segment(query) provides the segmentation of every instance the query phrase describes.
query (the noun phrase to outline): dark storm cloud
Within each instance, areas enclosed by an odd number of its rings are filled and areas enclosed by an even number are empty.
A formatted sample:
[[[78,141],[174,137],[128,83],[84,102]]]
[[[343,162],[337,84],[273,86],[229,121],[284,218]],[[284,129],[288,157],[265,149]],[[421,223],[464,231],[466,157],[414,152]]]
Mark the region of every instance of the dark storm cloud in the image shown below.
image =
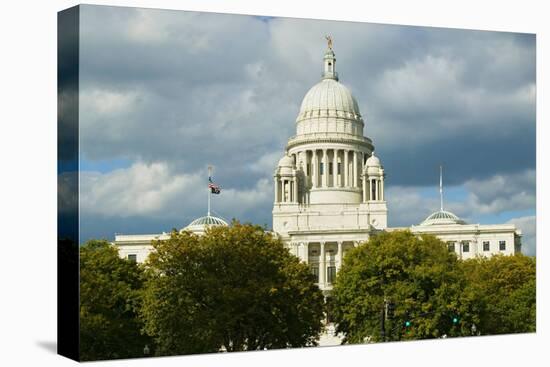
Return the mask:
[[[259,190],[271,190],[271,175],[289,137],[295,134],[295,120],[304,94],[320,79],[326,34],[332,34],[341,81],[354,93],[366,122],[365,134],[372,138],[388,174],[388,185],[403,187],[433,185],[439,164],[446,166],[446,183],[459,186],[473,179],[489,179],[495,175],[507,175],[535,167],[535,36],[522,34],[279,18],[265,19],[258,17],[128,8],[83,6],[81,21],[81,145],[83,156],[88,160],[123,159],[146,164],[141,169],[153,174],[156,162],[163,162],[163,170],[184,180],[202,175],[207,162],[216,165],[215,175],[226,189],[236,190],[235,195],[247,194],[258,199],[258,204],[240,213],[248,220],[270,218],[272,195],[257,197]],[[98,178],[109,189],[108,179],[126,180],[116,176],[105,175]],[[184,208],[169,210],[180,217],[190,212]],[[230,217],[234,202],[223,198]],[[194,192],[183,190],[178,195],[193,196]],[[171,198],[175,191],[166,189],[162,192]],[[133,176],[135,167],[124,172]],[[198,187],[194,180],[189,189]],[[201,207],[198,201],[191,208]]]
[[[92,159],[120,156],[151,161],[164,160],[193,171],[206,161],[221,162],[229,169],[222,174],[246,174],[237,168],[252,163],[263,155],[283,148],[287,138],[294,133],[294,121],[302,96],[320,75],[324,31],[333,33],[342,81],[353,90],[367,120],[366,134],[372,137],[395,184],[427,185],[427,181],[417,170],[444,162],[453,167],[452,182],[458,183],[474,177],[534,166],[534,105],[527,101],[516,101],[509,95],[534,84],[534,37],[505,33],[277,18],[266,22],[257,17],[103,7],[84,7],[82,39],[83,71],[82,76],[83,90],[108,94],[126,99],[118,112],[106,110],[104,115],[94,113],[98,107],[92,103],[85,116],[84,153]],[[411,153],[420,166],[410,165]],[[196,160],[198,151],[205,159]],[[97,128],[103,124],[111,126],[105,129]],[[90,98],[103,102],[91,93]],[[470,102],[465,96],[479,99]],[[412,131],[418,138],[410,139]]]
[[[78,143],[78,102],[79,80],[79,7],[73,7],[58,14],[57,36],[58,50],[58,64],[57,73],[58,95],[58,172],[68,171],[77,169]]]

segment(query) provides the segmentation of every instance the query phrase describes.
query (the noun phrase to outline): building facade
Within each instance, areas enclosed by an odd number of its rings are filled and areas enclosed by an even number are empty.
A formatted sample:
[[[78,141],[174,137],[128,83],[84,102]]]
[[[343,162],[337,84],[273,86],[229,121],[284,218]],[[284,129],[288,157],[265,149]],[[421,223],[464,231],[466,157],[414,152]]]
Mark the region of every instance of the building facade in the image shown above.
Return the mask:
[[[374,154],[373,141],[364,135],[365,124],[356,100],[348,88],[339,82],[334,51],[330,48],[324,54],[322,79],[306,93],[296,120],[296,135],[289,139],[283,156],[279,162],[274,174],[274,192],[273,229],[287,245],[291,252],[309,264],[312,272],[318,276],[321,290],[330,291],[336,273],[342,264],[344,254],[347,250],[368,239],[370,235],[387,227],[387,207],[384,195],[384,170],[379,160]]]
[[[141,263],[145,261],[152,250],[153,250],[152,241],[162,240],[166,240],[170,238],[170,233],[164,232],[160,234],[115,234],[115,239],[113,243],[118,249],[120,257]],[[188,231],[198,235],[202,235],[208,227],[215,226],[228,226],[228,223],[224,219],[211,215],[210,210],[206,216],[195,219],[188,225],[179,231]]]
[[[388,212],[384,190],[385,182],[385,173],[379,157],[375,155],[373,141],[364,135],[365,123],[356,100],[348,88],[340,83],[336,67],[336,56],[330,44],[322,60],[322,79],[305,94],[296,121],[296,135],[289,138],[285,151],[274,172],[273,233],[279,236],[292,253],[308,264],[311,270],[318,278],[318,285],[325,293],[329,293],[347,251],[378,232],[408,229],[417,234],[432,234],[447,242],[450,251],[455,251],[461,259],[498,254],[511,255],[521,251],[521,232],[512,224],[483,225],[466,223],[451,212],[443,210],[442,184],[440,180],[441,208],[418,225],[399,228],[387,228]],[[169,233],[144,235],[116,235],[113,244],[119,248],[120,256],[140,262],[144,261],[152,249],[151,240],[168,239]],[[223,219],[210,215],[210,209],[208,215],[197,219],[182,229],[201,235],[208,226],[229,225]]]
[[[463,259],[479,256],[489,256],[500,253],[509,255],[521,251],[521,234],[512,224],[500,225],[467,224],[452,213],[443,210],[442,198],[441,210],[433,213],[420,224],[401,228],[387,228],[388,213],[384,191],[384,169],[379,158],[375,155],[373,141],[364,135],[365,123],[355,99],[348,88],[339,82],[334,51],[329,47],[324,56],[322,79],[306,93],[296,120],[296,135],[289,139],[283,156],[274,172],[274,190],[273,231],[279,235],[289,248],[291,252],[310,265],[311,270],[318,278],[318,285],[325,292],[329,292],[347,250],[366,240],[376,232],[408,229],[417,234],[432,234],[447,242],[449,249]],[[442,196],[442,186],[440,180],[440,191]]]

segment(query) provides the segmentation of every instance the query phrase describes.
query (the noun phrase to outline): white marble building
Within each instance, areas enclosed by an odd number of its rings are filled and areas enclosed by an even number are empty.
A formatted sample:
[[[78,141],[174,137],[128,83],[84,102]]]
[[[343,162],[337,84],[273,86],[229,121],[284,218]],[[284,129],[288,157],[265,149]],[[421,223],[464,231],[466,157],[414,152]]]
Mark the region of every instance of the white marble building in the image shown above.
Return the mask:
[[[336,57],[330,46],[323,59],[324,69],[321,81],[315,85],[306,93],[296,120],[297,135],[289,139],[284,156],[279,162],[274,174],[275,195],[273,213],[273,229],[289,247],[291,252],[309,264],[313,273],[317,274],[319,287],[323,290],[329,292],[336,274],[342,263],[346,250],[368,239],[371,234],[384,230],[410,229],[414,234],[430,233],[447,242],[450,250],[455,251],[460,258],[492,255],[497,253],[512,254],[521,250],[520,233],[513,225],[491,225],[467,224],[455,215],[442,209],[432,214],[419,225],[405,228],[387,228],[387,209],[384,192],[384,169],[375,153],[372,140],[364,136],[365,124],[353,95],[339,80],[336,70]]]
[[[120,257],[129,259],[140,263],[144,262],[149,254],[153,249],[151,242],[154,240],[165,240],[171,237],[169,233],[164,232],[160,234],[115,234],[115,240],[112,244],[118,247]],[[228,226],[228,223],[224,219],[211,215],[210,210],[206,216],[195,219],[187,226],[181,229],[180,231],[189,231],[198,235],[202,235],[209,226]]]
[[[381,231],[390,231],[408,229],[417,234],[432,234],[447,242],[450,251],[455,251],[460,259],[497,254],[510,255],[521,251],[521,232],[512,224],[483,225],[466,223],[455,215],[443,209],[442,184],[440,180],[441,208],[419,224],[409,227],[387,228],[388,211],[384,191],[384,169],[379,158],[375,154],[372,140],[364,136],[365,122],[360,112],[357,102],[347,87],[340,83],[336,69],[336,57],[330,45],[323,58],[324,69],[321,80],[306,93],[296,120],[296,135],[289,139],[285,151],[274,172],[273,232],[280,237],[292,253],[308,264],[311,270],[318,278],[317,283],[324,294],[329,295],[337,273],[342,264],[346,251],[369,239],[371,235]],[[143,235],[128,235],[116,234],[113,244],[117,246],[121,257],[143,263],[152,249],[151,240],[168,239],[169,233]],[[182,229],[202,235],[208,226],[228,226],[226,220],[210,215],[210,207],[207,215],[197,219]],[[336,345],[341,343],[341,336],[334,334],[334,325],[328,323],[327,330],[321,336],[320,345]]]
[[[346,250],[369,238],[370,234],[387,228],[387,208],[384,196],[384,171],[379,159],[373,153],[374,148],[371,139],[364,136],[365,124],[356,101],[349,89],[339,82],[336,70],[336,56],[330,47],[323,58],[324,70],[321,81],[315,85],[306,93],[296,120],[297,134],[289,139],[284,156],[279,162],[274,175],[275,192],[273,214],[273,229],[289,247],[291,252],[310,265],[312,272],[318,275],[320,288],[328,291],[342,262],[343,256]]]
[[[274,172],[273,232],[281,238],[293,254],[309,265],[312,272],[318,276],[318,285],[326,293],[330,292],[333,282],[347,250],[365,241],[375,232],[408,229],[417,234],[427,233],[432,234],[447,242],[449,249],[463,259],[500,253],[509,255],[521,251],[521,233],[513,224],[483,225],[466,223],[454,214],[444,210],[442,196],[440,210],[435,212],[418,225],[400,228],[387,228],[388,213],[384,191],[384,169],[379,158],[375,155],[373,141],[364,135],[365,123],[355,99],[348,88],[339,82],[335,55],[330,44],[322,60],[323,71],[321,80],[306,93],[296,120],[296,135],[289,139],[284,154]],[[119,247],[120,256],[140,262],[144,261],[152,248],[151,240],[168,238],[168,233],[144,235],[126,235],[116,234],[114,244]],[[228,225],[223,219],[211,215],[209,210],[208,215],[197,219],[182,229],[202,234],[207,226]]]

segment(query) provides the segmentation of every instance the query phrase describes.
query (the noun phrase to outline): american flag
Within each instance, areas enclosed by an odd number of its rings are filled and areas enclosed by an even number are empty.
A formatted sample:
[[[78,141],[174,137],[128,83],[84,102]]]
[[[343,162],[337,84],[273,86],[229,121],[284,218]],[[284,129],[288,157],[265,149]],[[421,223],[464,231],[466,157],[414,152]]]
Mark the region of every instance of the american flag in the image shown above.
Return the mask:
[[[219,194],[221,193],[221,189],[219,185],[218,185],[212,181],[211,177],[209,177],[209,181],[208,186],[213,194]]]

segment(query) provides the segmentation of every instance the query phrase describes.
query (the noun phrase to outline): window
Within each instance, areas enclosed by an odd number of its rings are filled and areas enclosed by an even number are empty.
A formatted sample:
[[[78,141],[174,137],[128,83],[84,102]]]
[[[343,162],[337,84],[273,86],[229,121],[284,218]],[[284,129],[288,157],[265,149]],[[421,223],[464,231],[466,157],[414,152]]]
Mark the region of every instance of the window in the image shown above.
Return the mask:
[[[314,275],[316,282],[315,280],[316,284],[318,282],[319,274],[319,269],[318,265],[314,265],[310,267],[310,268],[311,273]]]
[[[320,175],[323,175],[324,167],[323,163],[321,163],[323,162],[319,163],[319,171]]]
[[[308,176],[310,176],[311,175],[310,170],[311,172],[310,164],[306,164],[307,177]]]
[[[488,241],[483,241],[483,251],[490,251],[490,242]]]
[[[329,171],[329,175],[332,175],[333,173],[333,164],[334,163],[330,162],[328,164]]]
[[[337,174],[340,175],[341,173],[341,164],[339,161],[337,164]]]
[[[506,241],[499,241],[499,247],[500,251],[505,251],[506,249]]]
[[[470,246],[468,245],[470,245],[468,241],[463,241],[462,244],[462,252],[469,252],[470,250]]]
[[[448,251],[451,252],[455,252],[455,242],[451,242],[453,241],[447,243]]]
[[[128,254],[127,257],[128,260],[132,262],[137,262],[137,255],[135,254]]]
[[[336,277],[336,267],[334,266],[328,266],[327,269],[327,283],[333,283]]]

